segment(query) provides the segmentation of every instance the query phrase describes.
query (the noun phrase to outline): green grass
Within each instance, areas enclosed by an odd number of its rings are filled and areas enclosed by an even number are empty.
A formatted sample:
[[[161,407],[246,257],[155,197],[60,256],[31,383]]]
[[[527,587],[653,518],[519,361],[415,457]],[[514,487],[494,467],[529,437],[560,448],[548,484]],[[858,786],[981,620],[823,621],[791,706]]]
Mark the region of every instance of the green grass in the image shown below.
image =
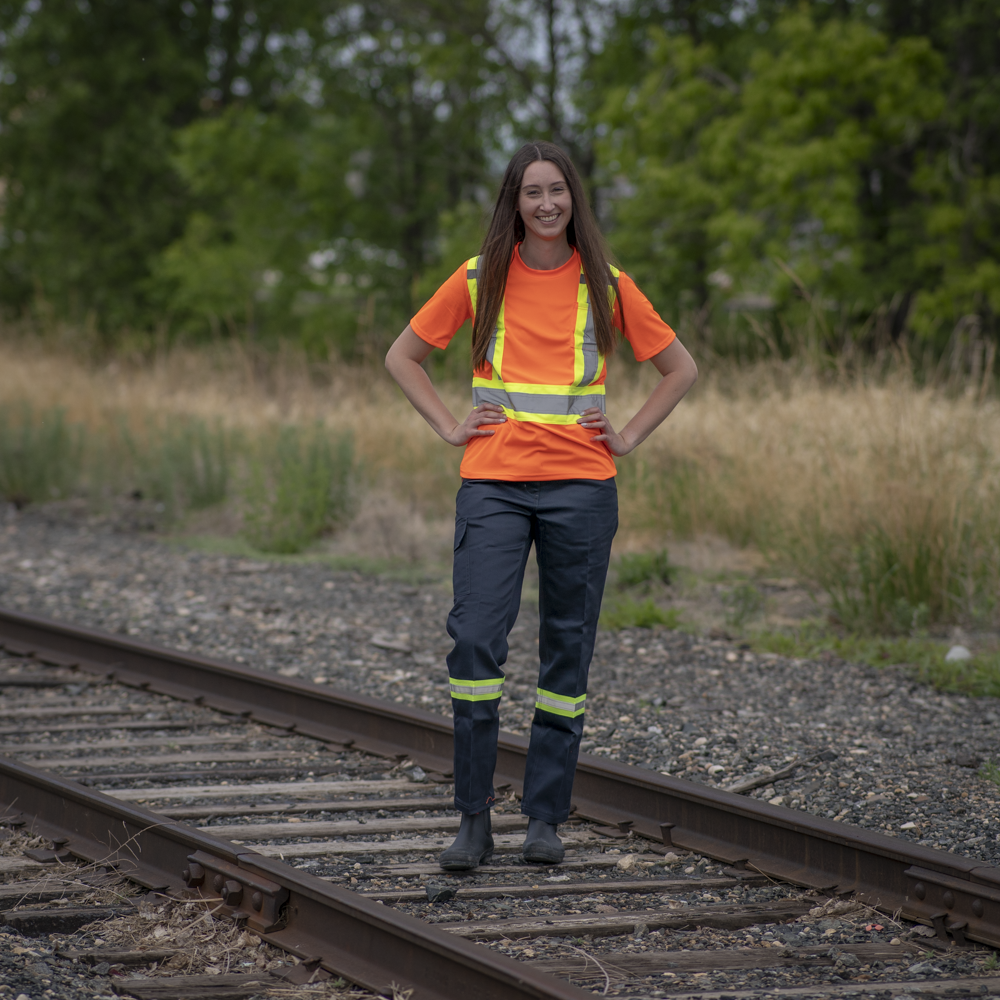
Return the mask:
[[[245,537],[214,535],[191,535],[180,533],[167,538],[169,543],[201,552],[281,565],[311,565],[320,564],[338,572],[352,572],[417,585],[439,585],[449,582],[450,567],[439,564],[418,564],[405,560],[380,559],[354,555],[336,555],[310,548],[298,553],[276,553],[255,548]]]
[[[742,632],[748,623],[763,611],[765,604],[765,597],[755,585],[747,581],[734,586],[724,597],[723,602],[727,608],[725,618],[727,626],[738,632]]]
[[[1000,767],[995,762],[987,761],[981,767],[979,773],[979,777],[1000,786]]]
[[[751,647],[759,652],[773,652],[787,657],[812,658],[828,652],[846,660],[866,663],[878,667],[893,664],[902,664],[910,667],[915,678],[945,692],[979,696],[1000,697],[1000,652],[979,653],[969,660],[946,662],[944,658],[950,645],[929,639],[913,638],[874,637],[851,633],[841,635],[813,624],[795,632],[762,631],[750,635]]]
[[[203,509],[225,501],[230,496],[234,455],[238,446],[235,436],[217,423],[210,425],[197,418],[173,417],[162,425],[149,424],[141,441],[137,440],[125,427],[120,430],[121,441],[128,453],[129,467],[127,472],[130,489],[143,497],[159,503],[168,520],[180,519],[185,512]]]
[[[666,548],[655,551],[623,554],[618,560],[615,571],[615,580],[618,587],[627,588],[653,582],[670,583],[672,579],[674,568],[670,565]]]
[[[602,613],[600,623],[603,628],[614,631],[630,627],[651,628],[657,625],[676,630],[681,624],[680,612],[676,608],[662,609],[649,598],[640,603],[630,598],[620,598],[607,605]]]
[[[349,512],[351,483],[353,470],[353,449],[349,436],[332,442],[322,426],[307,429],[291,426],[283,428],[271,438],[260,441],[249,458],[248,476],[244,491],[244,536],[250,544],[261,551],[288,554],[301,552],[327,529],[345,518]]]
[[[20,508],[30,503],[44,502],[67,497],[79,487],[84,443],[83,428],[67,425],[63,409],[57,408],[36,412],[25,402],[17,408],[6,406],[0,407],[0,498]]]

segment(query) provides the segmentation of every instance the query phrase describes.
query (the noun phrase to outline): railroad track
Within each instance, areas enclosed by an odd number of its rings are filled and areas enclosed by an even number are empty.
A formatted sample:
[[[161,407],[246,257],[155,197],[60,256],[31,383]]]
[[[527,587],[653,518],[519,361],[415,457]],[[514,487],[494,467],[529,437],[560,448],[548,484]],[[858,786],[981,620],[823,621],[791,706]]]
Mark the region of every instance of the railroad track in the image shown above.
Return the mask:
[[[556,869],[522,865],[518,856],[524,824],[516,806],[527,740],[501,733],[495,863],[463,876],[442,874],[434,859],[458,827],[450,796],[451,726],[441,716],[0,609],[0,910],[6,926],[49,950],[20,946],[48,970],[51,996],[63,997],[72,976],[85,983],[92,968],[121,995],[145,999],[249,997],[346,981],[390,997],[575,998],[599,993],[681,997],[1000,994],[1000,976],[967,974],[974,943],[1000,947],[1000,870],[860,829],[583,754],[577,772],[574,819],[563,828],[568,860]],[[192,928],[209,928],[197,948]],[[958,963],[966,972],[956,976],[941,966]]]

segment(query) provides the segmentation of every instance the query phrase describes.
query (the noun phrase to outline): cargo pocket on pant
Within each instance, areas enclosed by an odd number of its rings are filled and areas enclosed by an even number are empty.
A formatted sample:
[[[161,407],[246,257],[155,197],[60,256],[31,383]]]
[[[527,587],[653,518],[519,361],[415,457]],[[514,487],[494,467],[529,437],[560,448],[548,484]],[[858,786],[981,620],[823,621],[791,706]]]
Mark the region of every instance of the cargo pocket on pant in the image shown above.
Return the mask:
[[[453,564],[453,589],[455,597],[467,594],[471,591],[471,569],[470,556],[466,540],[467,530],[467,520],[463,518],[456,518]]]

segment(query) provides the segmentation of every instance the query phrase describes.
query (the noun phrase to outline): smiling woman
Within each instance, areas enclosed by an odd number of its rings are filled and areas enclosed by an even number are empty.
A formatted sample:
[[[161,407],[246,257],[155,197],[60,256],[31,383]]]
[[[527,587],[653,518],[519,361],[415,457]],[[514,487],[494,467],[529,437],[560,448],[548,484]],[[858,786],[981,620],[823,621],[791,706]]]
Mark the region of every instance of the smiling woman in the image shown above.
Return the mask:
[[[573,201],[567,181],[556,164],[547,160],[538,160],[529,164],[525,171],[518,199],[518,213],[525,229],[530,230],[535,239],[521,249],[521,255],[529,267],[539,270],[551,270],[567,262],[572,253],[568,243],[559,239],[571,222],[573,213]]]
[[[490,815],[508,635],[516,620],[526,561],[534,543],[539,570],[540,666],[521,810],[530,818],[523,854],[526,861],[553,865],[564,858],[556,826],[567,819],[586,703],[587,680],[611,547],[618,521],[615,457],[628,454],[666,418],[697,378],[694,362],[634,283],[613,265],[571,159],[555,145],[541,142],[523,146],[504,173],[491,224],[480,254],[462,264],[412,320],[388,353],[385,364],[412,404],[447,443],[466,447],[457,502],[454,553],[454,605],[446,627],[456,643],[448,658],[455,731],[455,805],[463,814],[459,836],[439,860],[445,870],[469,870],[490,859],[493,849]],[[606,356],[616,348],[616,329],[630,341],[637,360],[651,360],[662,377],[647,400],[619,433],[605,415]],[[445,348],[466,319],[473,319],[473,411],[459,422],[437,394],[421,365],[434,347]]]

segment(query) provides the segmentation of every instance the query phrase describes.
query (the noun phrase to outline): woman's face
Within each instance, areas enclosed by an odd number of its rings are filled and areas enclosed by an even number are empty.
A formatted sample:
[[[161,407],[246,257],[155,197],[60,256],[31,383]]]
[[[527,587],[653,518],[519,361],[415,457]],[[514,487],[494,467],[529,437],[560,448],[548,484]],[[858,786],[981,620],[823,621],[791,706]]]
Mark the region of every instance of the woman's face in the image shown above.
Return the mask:
[[[517,208],[524,223],[526,234],[531,234],[547,241],[562,237],[572,217],[572,199],[567,182],[559,168],[550,160],[533,161],[525,170],[519,196]]]

